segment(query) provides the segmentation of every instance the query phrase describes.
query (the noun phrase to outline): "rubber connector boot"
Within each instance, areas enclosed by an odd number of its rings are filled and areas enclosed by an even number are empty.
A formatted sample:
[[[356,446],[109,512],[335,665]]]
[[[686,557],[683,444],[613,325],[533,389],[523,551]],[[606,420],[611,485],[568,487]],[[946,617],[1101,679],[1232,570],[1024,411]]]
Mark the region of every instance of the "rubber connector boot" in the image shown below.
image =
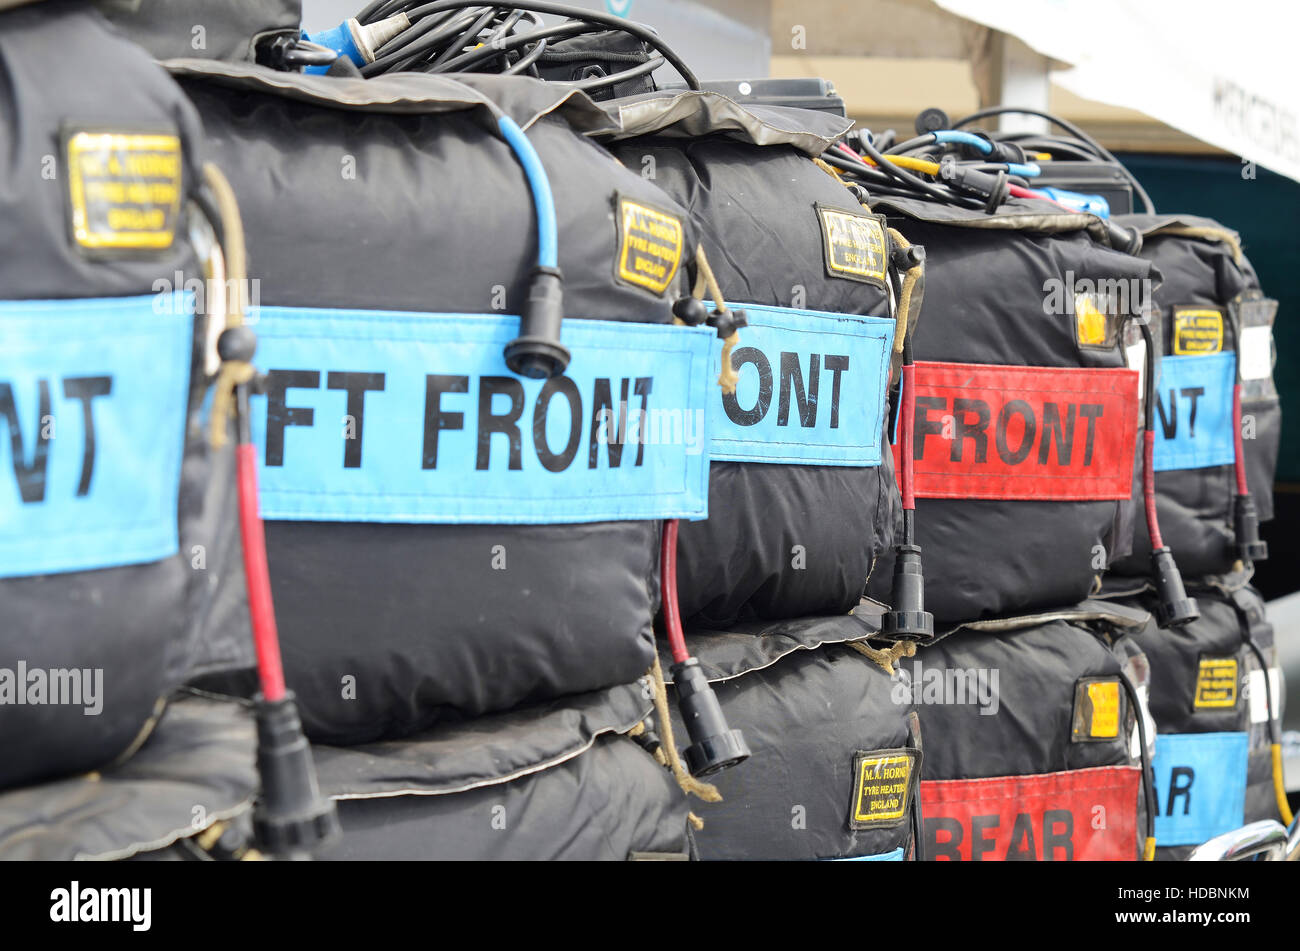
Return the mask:
[[[504,353],[505,361],[512,372],[529,378],[544,379],[562,374],[570,361],[570,351],[560,342],[563,313],[562,273],[557,268],[539,267],[534,270],[527,300],[521,319],[519,336],[505,346]]]
[[[1159,627],[1164,628],[1182,626],[1200,618],[1199,608],[1195,600],[1187,596],[1182,578],[1171,551],[1167,546],[1153,550],[1151,555],[1153,576],[1158,597],[1157,620]]]
[[[684,752],[690,774],[697,777],[706,776],[738,764],[750,756],[750,751],[740,730],[730,729],[718,700],[696,658],[691,658],[684,662],[673,665],[671,669],[673,682],[677,692],[677,704],[691,742]]]
[[[915,545],[898,545],[896,549],[896,560],[894,566],[892,596],[893,609],[885,613],[882,619],[881,636],[893,639],[916,640],[928,640],[934,637],[934,620],[932,614],[924,610],[924,581],[920,547]]]
[[[258,739],[257,765],[261,781],[261,794],[254,808],[253,820],[255,837],[260,848],[281,858],[305,858],[338,835],[339,826],[334,802],[320,795],[308,742],[304,735],[292,691],[279,701],[267,701],[259,696],[255,704]]]
[[[1252,494],[1236,495],[1234,507],[1234,525],[1235,541],[1238,557],[1247,564],[1268,560],[1268,545],[1259,537],[1259,523],[1258,512]]]

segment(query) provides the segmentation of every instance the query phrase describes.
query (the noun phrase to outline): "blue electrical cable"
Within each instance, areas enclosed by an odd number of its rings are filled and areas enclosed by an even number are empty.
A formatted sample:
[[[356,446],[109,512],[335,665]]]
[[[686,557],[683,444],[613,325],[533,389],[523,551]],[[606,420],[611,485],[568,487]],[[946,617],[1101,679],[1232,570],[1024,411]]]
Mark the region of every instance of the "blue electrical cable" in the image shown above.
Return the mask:
[[[537,218],[538,236],[538,267],[558,268],[558,245],[556,213],[550,182],[538,154],[521,128],[508,116],[501,114],[497,118],[502,135],[515,153],[523,169],[531,190]]]
[[[987,140],[973,133],[957,130],[941,130],[933,133],[935,142],[939,144],[962,144],[972,146],[986,155],[993,153],[993,145]]]
[[[1035,177],[1041,175],[1041,170],[1039,166],[1035,164],[1006,163],[1008,174],[1026,177]]]

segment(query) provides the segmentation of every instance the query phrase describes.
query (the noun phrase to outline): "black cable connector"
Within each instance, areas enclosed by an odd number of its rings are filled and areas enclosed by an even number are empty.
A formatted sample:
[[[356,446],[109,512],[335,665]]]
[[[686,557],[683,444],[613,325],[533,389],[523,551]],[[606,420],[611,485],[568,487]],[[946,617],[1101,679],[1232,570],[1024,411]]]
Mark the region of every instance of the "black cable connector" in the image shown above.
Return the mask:
[[[921,548],[914,544],[902,544],[895,547],[896,557],[894,566],[891,598],[892,608],[883,615],[881,625],[881,637],[897,640],[930,640],[934,635],[934,619],[932,614],[924,609],[924,579],[922,565]]]
[[[1260,538],[1258,510],[1251,494],[1240,494],[1235,496],[1234,509],[1234,523],[1235,545],[1238,556],[1243,562],[1252,563],[1264,561],[1268,559],[1268,544]]]
[[[253,824],[258,845],[273,855],[284,858],[305,858],[338,836],[339,826],[335,804],[320,793],[311,759],[310,746],[303,733],[292,691],[279,700],[269,702],[260,696],[255,700],[258,741],[257,764],[262,783],[261,796],[254,807]]]
[[[915,119],[914,128],[918,135],[922,135],[952,128],[950,119],[946,112],[938,108],[927,108],[920,112]]]
[[[561,330],[563,318],[563,300],[562,277],[559,268],[539,267],[534,270],[520,324],[520,335],[504,347],[505,362],[512,372],[532,379],[545,379],[562,374],[570,362],[570,352],[561,342]]]
[[[1154,549],[1151,554],[1152,573],[1158,599],[1157,610],[1157,620],[1159,627],[1164,628],[1183,626],[1201,617],[1196,600],[1187,596],[1182,578],[1171,551],[1167,546]]]
[[[991,152],[976,156],[986,162],[1018,164],[1028,164],[1028,159],[1025,149],[1016,142],[991,139],[987,136],[982,136],[992,148]]]
[[[741,763],[751,755],[740,729],[730,729],[717,697],[696,658],[692,657],[685,661],[674,664],[671,669],[673,682],[677,692],[677,704],[691,742],[684,752],[691,776],[706,776]]]
[[[943,182],[959,190],[986,200],[985,210],[991,214],[1009,198],[1009,192],[1006,172],[988,173],[956,162],[949,157],[940,163],[938,178]]]
[[[674,316],[688,326],[699,326],[705,323],[709,316],[707,308],[702,301],[693,296],[687,296],[678,299],[673,303],[672,310]]]

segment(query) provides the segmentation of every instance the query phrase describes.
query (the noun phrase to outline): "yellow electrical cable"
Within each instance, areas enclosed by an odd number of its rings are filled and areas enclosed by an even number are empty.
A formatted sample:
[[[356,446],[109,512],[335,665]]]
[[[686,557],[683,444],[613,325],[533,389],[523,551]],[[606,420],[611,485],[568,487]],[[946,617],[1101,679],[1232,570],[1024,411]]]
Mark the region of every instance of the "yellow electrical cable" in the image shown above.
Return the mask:
[[[1288,803],[1285,786],[1281,745],[1277,743],[1272,743],[1271,750],[1272,768],[1274,789],[1280,814],[1284,825],[1289,826],[1293,823],[1294,817]]]
[[[897,156],[889,155],[885,156],[891,163],[907,169],[931,175],[938,175],[940,167],[938,163],[907,156]]]
[[[886,155],[885,158],[893,164],[903,168],[931,175],[938,175],[940,167],[938,163],[907,156]],[[875,166],[877,163],[868,156],[859,156],[860,160],[869,165]]]

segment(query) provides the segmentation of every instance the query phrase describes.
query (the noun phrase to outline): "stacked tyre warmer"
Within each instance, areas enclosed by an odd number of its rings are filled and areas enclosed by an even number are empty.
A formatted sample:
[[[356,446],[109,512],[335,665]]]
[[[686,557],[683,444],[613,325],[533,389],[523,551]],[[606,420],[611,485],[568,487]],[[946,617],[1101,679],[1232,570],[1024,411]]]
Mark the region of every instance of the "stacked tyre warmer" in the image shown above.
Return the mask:
[[[890,543],[899,501],[886,444],[886,404],[895,331],[890,299],[890,244],[881,221],[812,161],[847,125],[842,119],[796,110],[745,108],[715,93],[688,92],[633,97],[612,102],[620,130],[606,139],[623,164],[647,175],[691,213],[728,311],[743,311],[747,322],[729,361],[737,376],[735,392],[714,395],[709,520],[682,525],[678,556],[680,605],[690,651],[715,689],[729,725],[743,732],[752,756],[715,780],[722,800],[698,809],[704,825],[695,836],[702,859],[901,859],[911,854],[920,750],[919,730],[910,702],[894,697],[891,676],[857,650],[879,632],[881,605],[867,605],[855,616],[867,578]]]
[[[1141,254],[1159,268],[1165,279],[1155,293],[1153,340],[1160,351],[1156,386],[1154,463],[1160,528],[1199,603],[1201,618],[1181,629],[1167,632],[1150,627],[1136,636],[1152,666],[1151,709],[1159,730],[1155,757],[1157,858],[1182,858],[1196,845],[1255,820],[1281,818],[1271,755],[1280,722],[1281,685],[1262,599],[1248,583],[1253,560],[1266,556],[1255,521],[1272,516],[1272,486],[1281,424],[1278,396],[1272,381],[1273,352],[1271,328],[1278,305],[1263,297],[1237,235],[1213,220],[1183,216],[1133,215],[1118,220],[1144,234]],[[1143,557],[1151,546],[1145,529],[1135,533],[1134,557],[1119,561],[1103,592],[1134,606],[1151,608],[1152,596],[1140,576]]]
[[[341,801],[342,839],[334,857],[617,858],[687,854],[686,801],[675,780],[631,734],[642,733],[655,691],[643,677],[652,666],[662,518],[700,517],[706,512],[707,457],[697,449],[716,378],[717,336],[711,328],[671,327],[673,301],[687,292],[683,267],[697,238],[683,208],[582,135],[609,122],[586,97],[517,77],[483,82],[483,92],[439,76],[315,77],[237,64],[172,60],[167,65],[195,101],[244,209],[251,275],[260,281],[258,366],[268,374],[252,416],[262,468],[262,506],[288,682],[296,689],[325,793]],[[542,380],[515,371],[520,320],[561,311],[568,369]],[[547,202],[538,197],[543,176],[554,196],[560,282]],[[678,432],[638,438],[644,424],[676,420]],[[542,334],[534,353],[558,358],[562,350]],[[541,162],[520,168],[530,142]]]
[[[913,701],[920,707],[928,737],[921,790],[923,833],[921,851],[926,859],[957,861],[1026,860],[1131,860],[1137,857],[1145,813],[1141,807],[1137,717],[1143,715],[1123,687],[1124,680],[1144,687],[1145,660],[1129,636],[1149,620],[1144,612],[1101,601],[1087,601],[1075,607],[1028,617],[969,622],[903,662]]]
[[[914,660],[912,687],[928,737],[921,794],[927,858],[1131,859],[1138,856],[1139,746],[1133,735],[1139,718],[1111,643],[1123,643],[1135,621],[1085,601],[1108,562],[1128,547],[1138,416],[1138,374],[1126,368],[1121,338],[1128,313],[1098,290],[1154,277],[1150,263],[1111,249],[1100,220],[1036,200],[1014,199],[992,214],[902,198],[872,203],[907,239],[927,247],[925,313],[914,338],[914,483],[917,539],[927,580],[926,605],[943,637]],[[868,591],[883,594],[888,571],[877,572]]]
[[[0,412],[7,425],[0,504],[0,748],[0,857],[52,859],[133,855],[181,842],[214,841],[223,823],[248,811],[257,788],[252,721],[235,705],[176,695],[184,680],[198,673],[247,664],[251,652],[243,597],[231,455],[210,449],[200,414],[214,360],[199,279],[213,248],[194,203],[203,179],[200,122],[185,97],[145,54],[80,4],[36,4],[0,12],[0,65],[6,78],[0,113],[9,135],[1,176],[7,184],[0,214]]]

